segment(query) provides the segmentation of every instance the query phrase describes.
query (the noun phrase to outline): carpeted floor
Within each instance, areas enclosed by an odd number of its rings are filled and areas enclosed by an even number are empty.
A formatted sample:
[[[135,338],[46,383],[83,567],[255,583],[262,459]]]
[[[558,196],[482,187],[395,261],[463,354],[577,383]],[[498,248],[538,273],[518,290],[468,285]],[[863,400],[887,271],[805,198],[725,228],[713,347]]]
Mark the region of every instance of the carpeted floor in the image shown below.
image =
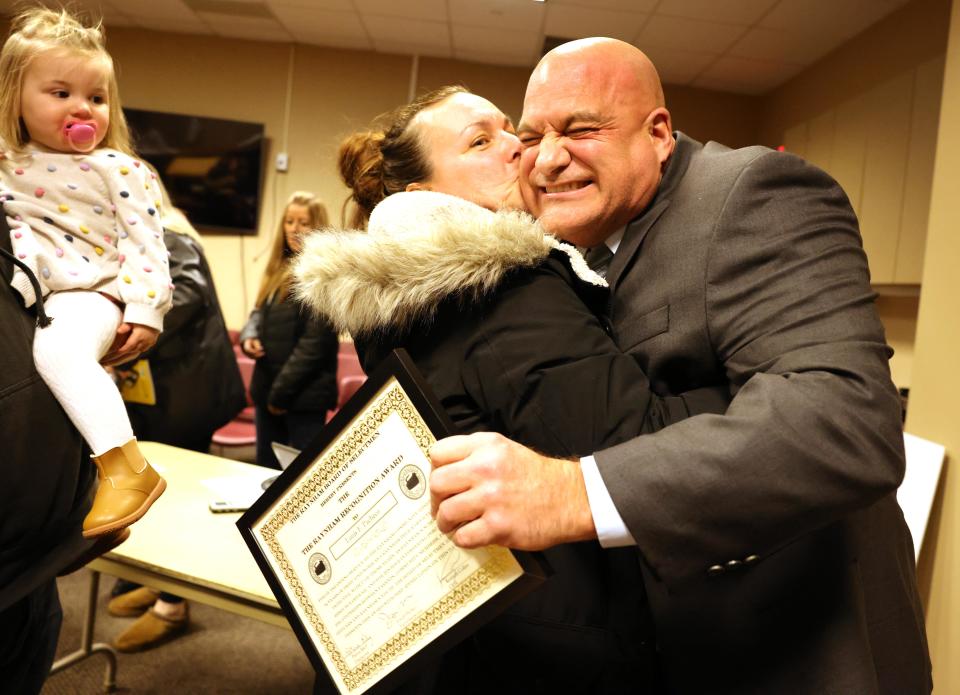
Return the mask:
[[[169,643],[141,653],[119,655],[116,692],[126,695],[267,695],[310,694],[315,674],[292,631],[192,602],[190,606],[191,625],[188,631]],[[90,576],[86,569],[58,580],[64,616],[57,657],[79,648],[83,616]],[[102,692],[106,660],[98,654],[50,678],[42,691],[43,695],[91,695]],[[132,622],[134,618],[115,618],[106,613],[106,605],[114,578],[104,575],[101,582],[94,642],[109,642]]]

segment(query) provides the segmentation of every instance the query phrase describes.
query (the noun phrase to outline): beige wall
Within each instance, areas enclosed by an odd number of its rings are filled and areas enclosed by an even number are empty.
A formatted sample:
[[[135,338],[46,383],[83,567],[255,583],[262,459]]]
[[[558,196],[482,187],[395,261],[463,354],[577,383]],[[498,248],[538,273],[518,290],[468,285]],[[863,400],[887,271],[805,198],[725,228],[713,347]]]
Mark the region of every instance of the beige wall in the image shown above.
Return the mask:
[[[921,590],[925,599],[928,633],[934,670],[935,692],[943,695],[960,692],[960,569],[957,547],[960,542],[960,475],[956,469],[960,456],[960,359],[960,293],[957,286],[957,270],[960,265],[960,209],[956,192],[960,187],[960,4],[955,2],[949,24],[950,29],[928,232],[928,237],[916,335],[912,385],[906,427],[912,433],[946,445],[947,463],[919,565]]]
[[[417,83],[418,91],[425,91],[452,84],[461,84],[494,103],[517,123],[521,117],[523,97],[530,72],[527,68],[488,65],[445,59],[420,57]]]
[[[714,140],[730,147],[741,147],[758,143],[762,103],[762,99],[758,97],[726,93],[675,85],[664,85],[665,100],[672,117],[673,127],[702,142]]]
[[[913,0],[838,48],[788,82],[764,97],[758,138],[760,143],[772,147],[782,144],[782,134],[792,125],[803,122],[859,94],[864,93],[895,75],[944,54],[951,0]]]

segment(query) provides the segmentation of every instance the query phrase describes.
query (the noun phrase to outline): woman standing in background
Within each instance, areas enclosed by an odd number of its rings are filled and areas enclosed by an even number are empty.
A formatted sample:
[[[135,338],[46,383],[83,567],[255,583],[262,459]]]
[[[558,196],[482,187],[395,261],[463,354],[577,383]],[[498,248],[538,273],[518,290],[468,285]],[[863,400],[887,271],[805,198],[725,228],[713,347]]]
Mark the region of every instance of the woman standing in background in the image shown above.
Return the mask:
[[[327,212],[321,201],[311,192],[295,192],[288,200],[278,227],[253,311],[240,336],[240,343],[244,353],[257,360],[250,389],[256,410],[257,463],[264,466],[280,468],[270,444],[277,441],[302,450],[324,426],[327,411],[335,407],[337,398],[336,382],[338,339],[333,329],[304,306],[290,293],[292,260],[301,249],[303,236],[328,224]]]

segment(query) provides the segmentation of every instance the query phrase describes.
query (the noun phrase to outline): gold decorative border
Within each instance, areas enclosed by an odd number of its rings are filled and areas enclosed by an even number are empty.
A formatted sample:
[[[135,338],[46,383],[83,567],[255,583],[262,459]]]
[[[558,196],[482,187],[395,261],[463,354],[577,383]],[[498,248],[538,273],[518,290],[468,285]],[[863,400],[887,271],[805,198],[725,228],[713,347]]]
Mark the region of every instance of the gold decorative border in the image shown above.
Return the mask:
[[[306,592],[277,538],[279,530],[305,510],[307,503],[348,460],[353,452],[366,446],[370,438],[393,412],[399,414],[425,456],[429,457],[429,448],[436,440],[399,384],[395,382],[368,412],[330,452],[320,458],[308,476],[257,531],[273,555],[296,599],[345,685],[352,690],[373,676],[431,630],[454,613],[456,609],[474,598],[512,567],[507,558],[509,551],[491,548],[491,556],[488,561],[431,607],[412,619],[409,624],[356,667],[351,670],[308,599]]]

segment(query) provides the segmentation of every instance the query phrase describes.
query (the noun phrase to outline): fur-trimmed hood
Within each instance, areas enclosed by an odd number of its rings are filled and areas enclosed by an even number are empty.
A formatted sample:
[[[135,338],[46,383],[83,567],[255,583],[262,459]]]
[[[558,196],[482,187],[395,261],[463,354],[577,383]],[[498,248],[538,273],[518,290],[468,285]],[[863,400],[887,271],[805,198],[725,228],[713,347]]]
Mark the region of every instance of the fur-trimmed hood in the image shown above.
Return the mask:
[[[587,283],[606,287],[606,281],[589,269],[577,249],[548,235],[532,217],[519,211],[493,212],[463,199],[431,191],[414,191],[390,195],[373,210],[367,232],[352,230],[328,230],[308,236],[294,269],[297,297],[332,322],[336,329],[358,336],[382,329],[402,330],[421,320],[428,320],[442,301],[456,293],[465,303],[477,300],[496,288],[511,270],[539,265],[554,248],[568,255],[575,273]]]

